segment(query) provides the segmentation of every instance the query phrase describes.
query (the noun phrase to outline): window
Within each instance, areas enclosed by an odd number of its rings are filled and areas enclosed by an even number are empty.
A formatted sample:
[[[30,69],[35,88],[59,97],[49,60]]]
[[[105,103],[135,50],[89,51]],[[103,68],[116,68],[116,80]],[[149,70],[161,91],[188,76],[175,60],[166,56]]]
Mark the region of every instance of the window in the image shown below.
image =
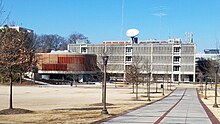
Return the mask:
[[[87,53],[87,48],[83,47],[81,49],[81,53]]]
[[[126,53],[131,53],[132,48],[130,47],[126,47]]]
[[[173,61],[175,62],[179,62],[180,61],[180,57],[177,57],[175,56]]]
[[[174,80],[174,81],[178,81],[179,79],[179,75],[178,74],[174,74],[174,78],[173,76]]]
[[[180,67],[178,66],[174,66],[173,69],[173,71],[179,71]]]
[[[130,56],[126,56],[126,61],[132,61],[132,57]]]
[[[180,47],[174,47],[174,52],[178,53],[179,51],[180,53]]]

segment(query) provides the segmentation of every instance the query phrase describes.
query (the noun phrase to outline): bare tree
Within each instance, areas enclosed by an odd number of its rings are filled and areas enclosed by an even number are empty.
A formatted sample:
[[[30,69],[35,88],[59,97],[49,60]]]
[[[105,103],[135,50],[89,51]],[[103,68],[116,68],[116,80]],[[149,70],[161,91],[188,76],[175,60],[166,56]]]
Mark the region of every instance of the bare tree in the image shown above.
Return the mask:
[[[55,35],[51,34],[49,35],[42,35],[36,36],[36,51],[39,52],[46,52],[46,53],[51,51],[52,50],[58,50],[62,48],[63,50],[62,46],[63,47],[62,45],[66,43],[65,39],[62,37],[56,34]]]
[[[200,75],[207,76],[209,76],[210,77],[212,81],[214,81],[216,70],[216,66],[217,66],[219,65],[217,61],[215,60],[200,58],[202,59],[200,59],[197,61],[198,67],[199,72],[201,73]],[[201,76],[200,77],[198,76],[199,79],[202,80],[201,77]]]
[[[76,88],[78,84],[78,75],[76,74],[67,74],[67,79],[71,80],[70,81],[70,86],[73,86],[74,83]]]
[[[159,84],[158,79],[158,74],[157,73],[153,75],[153,80],[155,84],[155,92],[158,93],[158,82]]]
[[[208,63],[208,72],[212,80],[214,81],[215,79],[217,69],[219,66],[218,62],[214,60],[210,60],[209,58]]]
[[[216,71],[219,66],[219,62],[218,64],[217,60],[215,60],[200,58],[202,59],[200,59],[197,61],[198,67],[199,72],[197,73],[200,74],[196,77],[200,80],[198,81],[201,81],[205,78],[203,77],[211,78],[209,79],[213,82],[215,82],[216,72]],[[211,86],[212,88],[212,83]]]
[[[129,65],[128,67],[127,65],[126,72],[126,79],[125,79],[127,83],[132,84],[132,90],[133,88],[132,92],[134,93],[134,88],[136,84],[136,101],[138,98],[138,91],[137,93],[138,89],[139,80],[138,82],[139,71],[138,67],[134,65]]]
[[[76,44],[78,42],[82,42],[88,44],[90,44],[90,40],[89,42],[88,37],[86,37],[82,34],[78,33],[74,33],[70,35],[68,39],[68,43],[72,44]]]
[[[126,72],[125,75],[126,75],[125,78],[126,82],[130,84],[132,84],[133,94],[134,92],[134,88],[136,85],[136,100],[138,100],[138,86],[142,81],[142,76],[140,72],[140,67],[141,69],[140,64],[140,59],[137,57],[133,56],[132,60],[132,64],[127,66],[125,72]]]
[[[1,74],[9,78],[10,84],[10,94],[9,109],[11,109],[13,108],[12,103],[12,81],[13,83],[12,77],[13,73],[16,73],[17,68],[21,66],[22,65],[31,65],[34,53],[32,44],[30,43],[31,41],[31,33],[27,31],[21,30],[20,31],[6,26],[4,28],[0,29],[0,70]]]
[[[151,83],[150,79],[151,81],[151,69],[150,65],[151,67],[149,60],[145,60],[142,66],[143,69],[141,70],[145,71],[147,75],[146,74],[146,79],[143,81],[146,82],[147,86],[147,93],[148,101],[151,101],[150,96],[150,90],[151,86],[150,88]]]
[[[203,82],[204,76],[202,72],[200,72],[199,71],[197,79],[198,77],[200,85],[200,90],[202,94],[203,92]]]
[[[167,83],[167,91],[169,88],[169,83],[170,83],[170,89],[171,89],[171,82],[170,82],[169,81],[170,78],[169,73],[169,65],[166,65],[166,71],[164,75],[164,81],[168,82]],[[165,86],[164,85],[164,87],[165,87]]]

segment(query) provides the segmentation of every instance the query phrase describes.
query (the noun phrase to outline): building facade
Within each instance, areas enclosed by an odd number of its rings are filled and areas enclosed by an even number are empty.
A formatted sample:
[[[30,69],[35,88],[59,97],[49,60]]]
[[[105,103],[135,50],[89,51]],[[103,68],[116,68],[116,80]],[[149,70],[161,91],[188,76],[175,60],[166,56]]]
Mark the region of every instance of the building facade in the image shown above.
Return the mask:
[[[69,75],[76,75],[79,82],[84,82],[85,78],[85,75],[92,75],[97,73],[97,56],[94,54],[79,54],[73,53],[66,51],[62,51],[58,52],[53,51],[50,53],[39,53],[35,56],[37,56],[38,63],[37,66],[38,70],[38,74],[44,79],[66,79],[66,76]]]
[[[102,65],[102,56],[105,49],[106,49],[109,59],[107,67],[107,73],[114,75],[116,75],[112,77],[119,79],[125,79],[125,74],[126,66],[130,65],[136,61],[141,65],[147,64],[149,68],[148,70],[144,69],[141,70],[141,73],[146,74],[151,73],[151,78],[153,81],[153,77],[157,76],[157,80],[162,80],[165,75],[168,75],[168,81],[175,82],[195,82],[195,59],[196,47],[194,43],[182,43],[180,39],[170,39],[162,41],[154,40],[141,41],[137,44],[133,44],[129,41],[104,41],[103,44],[68,44],[68,50],[79,53],[84,54],[97,54],[97,65]]]
[[[17,30],[18,31],[22,31],[26,32],[27,31],[29,33],[33,35],[33,30],[22,27],[13,25],[12,26],[8,25],[10,26],[6,25],[5,26],[1,26],[0,29],[2,29],[6,27]]]
[[[201,58],[208,59],[210,59],[215,60],[219,58],[220,54],[219,49],[204,49],[204,53],[198,53],[196,54],[196,58],[197,60]]]

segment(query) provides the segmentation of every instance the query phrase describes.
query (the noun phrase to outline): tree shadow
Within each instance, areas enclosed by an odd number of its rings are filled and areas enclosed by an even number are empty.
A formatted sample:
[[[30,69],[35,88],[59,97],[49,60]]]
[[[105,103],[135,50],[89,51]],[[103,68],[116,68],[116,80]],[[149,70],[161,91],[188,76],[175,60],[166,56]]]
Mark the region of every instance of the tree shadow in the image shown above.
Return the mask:
[[[95,103],[93,104],[88,105],[90,106],[103,106],[103,104],[101,103]],[[113,106],[115,104],[110,103],[106,103],[106,106]]]
[[[14,108],[12,109],[6,109],[0,110],[0,115],[7,115],[18,114],[22,114],[33,113],[35,112],[30,110],[18,108]]]
[[[85,108],[66,108],[54,109],[52,110],[58,111],[67,110],[68,111],[72,111],[77,110],[75,111],[79,110],[83,110],[87,111],[92,110],[101,110],[103,108],[99,107],[95,107],[87,108],[89,107]]]
[[[53,111],[88,111],[101,110],[104,108],[100,107],[85,107],[83,108],[63,108],[57,109],[53,109]],[[114,108],[118,108],[116,107],[108,107],[107,108],[111,109]]]

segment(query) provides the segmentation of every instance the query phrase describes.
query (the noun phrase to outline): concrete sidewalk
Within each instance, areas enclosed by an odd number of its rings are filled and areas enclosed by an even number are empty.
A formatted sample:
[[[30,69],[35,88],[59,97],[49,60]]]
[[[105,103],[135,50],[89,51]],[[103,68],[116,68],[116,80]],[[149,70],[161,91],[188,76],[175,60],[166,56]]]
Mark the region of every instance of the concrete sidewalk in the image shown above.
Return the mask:
[[[187,124],[185,123],[200,124],[211,124],[211,122],[202,106],[201,105],[197,96],[197,94],[196,89],[188,89],[186,90],[182,88],[179,88],[173,92],[170,96],[162,100],[157,102],[150,105],[148,105],[139,109],[126,114],[112,119],[107,122],[104,122],[104,124],[113,123],[133,123],[131,124],[140,123],[161,123],[165,124],[172,123],[180,123]]]
[[[196,89],[187,89],[185,95],[181,101],[175,107],[170,113],[166,115],[166,117],[160,122],[165,123],[173,123],[173,122],[177,123],[181,123],[202,124],[210,124],[212,123],[209,118],[199,101],[199,98],[198,100]]]

